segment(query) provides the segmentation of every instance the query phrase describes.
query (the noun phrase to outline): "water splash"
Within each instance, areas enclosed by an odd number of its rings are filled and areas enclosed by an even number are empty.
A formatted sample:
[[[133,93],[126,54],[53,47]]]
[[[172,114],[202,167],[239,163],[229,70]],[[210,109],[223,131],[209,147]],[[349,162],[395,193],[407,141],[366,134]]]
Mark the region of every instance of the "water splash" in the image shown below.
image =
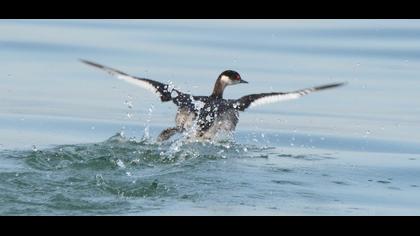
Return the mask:
[[[132,119],[133,115],[132,113],[133,105],[132,98],[133,100],[132,96],[128,95],[126,101],[125,99],[124,104],[128,107],[129,111],[126,112],[126,116],[128,120]]]
[[[144,134],[142,138],[142,140],[149,140],[150,138],[150,123],[151,121],[154,108],[154,106],[152,103],[148,109],[148,113],[147,115],[146,122],[144,124]]]
[[[123,169],[127,168],[126,167],[123,161],[119,159],[116,161],[117,166],[118,166]]]

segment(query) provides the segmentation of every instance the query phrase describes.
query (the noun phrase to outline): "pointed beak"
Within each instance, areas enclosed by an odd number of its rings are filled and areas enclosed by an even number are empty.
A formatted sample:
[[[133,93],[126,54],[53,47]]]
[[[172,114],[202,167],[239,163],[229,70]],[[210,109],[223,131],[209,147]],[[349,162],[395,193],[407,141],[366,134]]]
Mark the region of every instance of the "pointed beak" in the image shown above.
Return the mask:
[[[248,82],[242,79],[240,79],[240,83],[248,83]]]

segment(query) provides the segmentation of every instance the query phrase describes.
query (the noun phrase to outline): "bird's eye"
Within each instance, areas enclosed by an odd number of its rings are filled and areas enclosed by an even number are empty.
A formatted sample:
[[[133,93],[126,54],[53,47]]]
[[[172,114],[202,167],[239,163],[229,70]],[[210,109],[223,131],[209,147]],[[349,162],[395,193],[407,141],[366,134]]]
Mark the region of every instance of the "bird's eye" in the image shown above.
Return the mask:
[[[240,75],[236,76],[236,80],[240,80],[240,76],[238,76]]]

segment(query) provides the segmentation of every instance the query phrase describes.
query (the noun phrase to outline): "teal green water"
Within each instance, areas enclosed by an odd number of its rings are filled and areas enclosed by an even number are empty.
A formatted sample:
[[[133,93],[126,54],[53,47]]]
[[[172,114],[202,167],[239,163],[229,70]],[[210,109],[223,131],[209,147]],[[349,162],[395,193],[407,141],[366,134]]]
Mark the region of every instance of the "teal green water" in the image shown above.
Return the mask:
[[[416,206],[419,192],[418,175],[419,162],[418,155],[364,153],[324,150],[318,149],[302,151],[286,148],[230,142],[216,143],[190,142],[181,139],[165,144],[156,144],[149,140],[140,140],[128,139],[118,134],[103,142],[90,144],[64,145],[39,150],[17,151],[1,151],[2,160],[0,204],[3,215],[290,215],[326,215],[417,214]]]
[[[0,204],[0,215],[420,215],[420,137],[419,133],[420,41],[420,20],[129,20],[1,20],[0,25]],[[249,84],[228,88],[225,95],[229,99],[257,92],[287,91],[333,82],[347,81],[348,85],[339,89],[312,94],[298,100],[259,107],[242,113],[233,138],[220,142],[191,142],[180,135],[166,144],[154,142],[161,129],[173,126],[176,109],[172,104],[162,103],[146,91],[117,80],[80,63],[80,57],[108,65],[134,75],[143,76],[166,82],[171,80],[180,90],[200,95],[210,94],[216,76],[225,69],[236,69]]]

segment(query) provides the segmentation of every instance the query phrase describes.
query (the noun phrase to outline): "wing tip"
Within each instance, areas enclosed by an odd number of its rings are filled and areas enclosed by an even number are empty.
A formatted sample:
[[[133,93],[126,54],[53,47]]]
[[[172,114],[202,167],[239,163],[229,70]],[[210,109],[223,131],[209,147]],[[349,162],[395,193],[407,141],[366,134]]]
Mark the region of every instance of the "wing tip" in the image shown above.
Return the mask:
[[[88,60],[83,59],[79,58],[78,60],[83,63],[85,64],[99,68],[103,68],[105,67],[101,65]]]
[[[127,74],[126,73],[116,69],[111,68],[107,66],[103,65],[87,60],[83,59],[79,59],[79,61],[83,63],[100,69],[104,70],[110,74],[113,75],[118,74],[126,76],[131,76]]]
[[[348,83],[346,80],[345,82],[341,82],[329,84],[321,86],[315,87],[316,90],[320,90],[334,88],[343,86],[348,84]]]

